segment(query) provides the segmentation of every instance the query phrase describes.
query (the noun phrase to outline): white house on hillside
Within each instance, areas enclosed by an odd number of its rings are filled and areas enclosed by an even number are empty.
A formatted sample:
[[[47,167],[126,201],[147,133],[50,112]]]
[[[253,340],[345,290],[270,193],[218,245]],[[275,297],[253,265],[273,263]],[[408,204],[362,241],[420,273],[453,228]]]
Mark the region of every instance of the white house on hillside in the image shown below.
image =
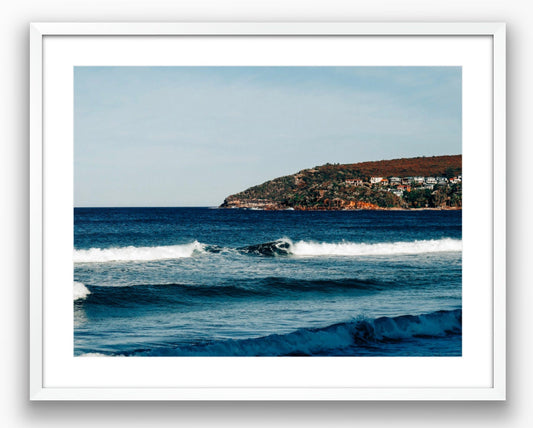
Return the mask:
[[[401,183],[401,179],[398,177],[391,177],[389,180],[391,185],[401,184],[399,183]]]
[[[346,182],[345,183],[349,185],[360,186],[364,185],[363,184],[363,180],[359,179],[348,179],[344,181]]]

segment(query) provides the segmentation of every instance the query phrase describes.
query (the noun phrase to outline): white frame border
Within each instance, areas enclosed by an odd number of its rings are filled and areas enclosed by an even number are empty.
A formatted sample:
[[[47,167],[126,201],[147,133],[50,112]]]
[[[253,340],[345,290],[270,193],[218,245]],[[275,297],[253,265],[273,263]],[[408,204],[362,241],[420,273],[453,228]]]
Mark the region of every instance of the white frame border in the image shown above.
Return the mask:
[[[401,400],[506,400],[506,182],[495,177],[506,177],[506,23],[250,23],[215,23],[30,23],[30,386],[30,400],[181,400],[188,401],[211,400]],[[499,196],[499,204],[493,206],[493,380],[492,387],[484,388],[263,388],[45,388],[43,384],[43,292],[43,175],[43,96],[43,37],[59,35],[79,36],[110,35],[124,36],[145,35],[271,35],[376,35],[399,36],[433,35],[446,36],[492,36],[493,42],[493,189]]]

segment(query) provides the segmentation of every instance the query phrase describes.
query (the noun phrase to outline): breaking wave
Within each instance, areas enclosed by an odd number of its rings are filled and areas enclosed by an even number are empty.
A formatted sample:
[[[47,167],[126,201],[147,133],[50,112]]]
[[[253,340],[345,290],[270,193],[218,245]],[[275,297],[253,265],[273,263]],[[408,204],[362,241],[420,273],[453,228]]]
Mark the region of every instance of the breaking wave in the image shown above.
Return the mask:
[[[103,249],[99,248],[83,249],[74,250],[74,263],[97,263],[117,261],[147,261],[171,259],[185,258],[190,257],[196,252],[205,252],[206,246],[195,240],[193,243],[169,246],[145,247],[139,247],[131,246],[119,248],[111,248]]]
[[[85,299],[91,293],[87,287],[82,283],[74,281],[73,284],[73,299],[74,301],[81,300]]]
[[[341,355],[343,349],[354,349],[381,343],[390,343],[417,338],[434,338],[460,335],[462,331],[462,309],[446,311],[439,311],[427,314],[355,320],[336,324],[321,328],[305,328],[286,334],[277,334],[251,339],[216,341],[208,343],[170,348],[146,349],[123,353],[122,355],[137,356],[308,356],[330,354],[334,351]]]
[[[266,256],[291,255],[311,257],[322,256],[352,256],[418,254],[440,252],[458,252],[462,251],[462,241],[457,239],[445,238],[437,240],[424,240],[405,242],[371,243],[359,243],[347,242],[333,243],[306,241],[300,241],[294,242],[288,238],[284,238],[276,241],[240,248],[241,252]]]
[[[191,243],[171,246],[141,247],[132,246],[117,248],[95,248],[74,250],[74,263],[97,263],[127,261],[149,261],[184,258],[192,257],[196,253],[219,253],[225,251],[264,256],[300,256],[304,257],[337,256],[393,255],[430,253],[443,252],[462,252],[462,241],[458,239],[445,238],[437,240],[423,240],[404,242],[367,243],[342,242],[336,243],[305,241],[298,241],[294,242],[288,238],[283,238],[278,240],[239,248],[226,248],[214,245],[208,245],[195,241]]]

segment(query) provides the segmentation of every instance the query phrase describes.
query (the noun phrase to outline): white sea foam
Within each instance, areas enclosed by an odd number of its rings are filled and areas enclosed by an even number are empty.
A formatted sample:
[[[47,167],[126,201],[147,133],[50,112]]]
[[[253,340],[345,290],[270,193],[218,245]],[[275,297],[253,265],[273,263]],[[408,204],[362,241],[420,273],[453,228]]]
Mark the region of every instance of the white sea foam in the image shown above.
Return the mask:
[[[80,354],[79,357],[107,357],[108,355],[100,353],[99,353],[93,352],[95,353],[90,353]]]
[[[451,311],[442,311],[414,316],[402,316],[393,318],[385,317],[376,319],[371,322],[372,332],[373,336],[378,340],[389,339],[400,339],[419,336],[442,336],[451,331],[460,331],[462,314],[461,310],[453,310]]]
[[[284,238],[290,245],[288,252],[293,255],[310,257],[315,256],[358,256],[373,255],[418,254],[440,252],[458,252],[462,251],[462,240],[446,238],[438,240],[425,240],[406,242],[374,243],[370,244],[362,243],[343,242],[339,243],[329,243],[305,241],[293,242]]]
[[[74,250],[74,263],[97,263],[117,261],[147,261],[184,258],[191,257],[195,251],[200,252],[204,252],[204,245],[196,241],[192,243],[170,246],[144,247],[138,247],[132,246],[117,248],[109,248],[105,249],[95,248],[78,250]]]
[[[84,284],[79,282],[74,281],[73,284],[73,299],[74,301],[81,300],[85,299],[89,294],[92,294],[90,292]]]

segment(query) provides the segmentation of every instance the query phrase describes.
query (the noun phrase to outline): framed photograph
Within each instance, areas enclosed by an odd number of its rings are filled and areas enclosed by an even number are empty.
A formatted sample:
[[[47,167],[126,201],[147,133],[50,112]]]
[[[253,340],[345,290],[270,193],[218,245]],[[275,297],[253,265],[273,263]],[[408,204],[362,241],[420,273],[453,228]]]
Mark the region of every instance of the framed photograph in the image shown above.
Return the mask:
[[[505,400],[505,23],[33,23],[30,28],[31,60],[30,400]]]

